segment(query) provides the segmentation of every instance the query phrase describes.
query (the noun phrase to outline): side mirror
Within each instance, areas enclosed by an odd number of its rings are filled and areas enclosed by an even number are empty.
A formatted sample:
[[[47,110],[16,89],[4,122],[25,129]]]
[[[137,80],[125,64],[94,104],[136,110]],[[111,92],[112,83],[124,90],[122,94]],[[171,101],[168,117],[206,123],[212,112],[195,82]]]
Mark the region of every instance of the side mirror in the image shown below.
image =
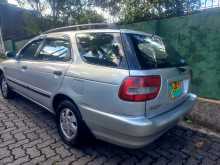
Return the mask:
[[[15,58],[16,56],[16,52],[10,51],[11,52],[6,52],[6,56],[9,58]]]

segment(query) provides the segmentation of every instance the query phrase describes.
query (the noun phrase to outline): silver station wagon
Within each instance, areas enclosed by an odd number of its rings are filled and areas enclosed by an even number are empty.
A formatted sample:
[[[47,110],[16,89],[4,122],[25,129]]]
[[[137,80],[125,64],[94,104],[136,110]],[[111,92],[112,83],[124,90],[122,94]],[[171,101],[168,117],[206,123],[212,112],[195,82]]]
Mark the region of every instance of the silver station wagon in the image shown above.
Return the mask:
[[[50,30],[38,36],[31,40],[17,53],[10,52],[6,53],[8,59],[1,63],[0,69],[1,81],[1,89],[3,98],[11,98],[15,92],[23,96],[46,109],[56,115],[56,121],[60,135],[66,144],[77,145],[93,136],[97,138],[111,143],[129,148],[139,148],[149,144],[175,125],[185,114],[191,110],[196,100],[196,95],[189,92],[189,86],[191,78],[191,70],[187,65],[184,59],[170,46],[165,44],[159,36],[142,32],[123,29],[119,29],[107,24],[89,24],[83,25],[64,27]]]

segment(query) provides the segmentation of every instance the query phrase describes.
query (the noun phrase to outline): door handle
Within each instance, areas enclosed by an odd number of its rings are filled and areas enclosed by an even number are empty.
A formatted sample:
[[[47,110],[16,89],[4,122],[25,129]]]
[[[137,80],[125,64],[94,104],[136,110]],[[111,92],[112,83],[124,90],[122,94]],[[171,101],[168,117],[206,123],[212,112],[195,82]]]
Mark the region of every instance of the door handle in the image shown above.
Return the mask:
[[[62,71],[54,71],[53,74],[59,76],[63,75],[62,74]]]
[[[27,66],[22,66],[22,68],[21,66],[22,70],[26,70],[27,68]]]

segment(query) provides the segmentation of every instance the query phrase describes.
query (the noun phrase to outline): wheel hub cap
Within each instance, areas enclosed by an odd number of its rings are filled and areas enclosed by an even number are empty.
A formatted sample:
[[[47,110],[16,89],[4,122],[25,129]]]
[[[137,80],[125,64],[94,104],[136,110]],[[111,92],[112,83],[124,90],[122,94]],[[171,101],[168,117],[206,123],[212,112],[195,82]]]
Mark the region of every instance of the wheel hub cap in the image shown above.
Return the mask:
[[[73,112],[68,108],[65,108],[61,110],[60,117],[60,123],[61,129],[66,138],[70,140],[76,136],[77,130],[77,121],[75,116]]]

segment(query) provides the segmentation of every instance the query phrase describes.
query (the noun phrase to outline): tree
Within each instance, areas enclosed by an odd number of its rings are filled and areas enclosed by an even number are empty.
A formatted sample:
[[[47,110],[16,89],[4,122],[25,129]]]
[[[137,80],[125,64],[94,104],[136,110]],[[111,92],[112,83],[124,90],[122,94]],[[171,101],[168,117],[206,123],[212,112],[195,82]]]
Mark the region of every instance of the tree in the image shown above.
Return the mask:
[[[96,12],[97,11],[89,10],[84,10],[80,15],[78,20],[78,24],[94,23],[98,23],[103,22],[105,21],[104,17]]]
[[[29,19],[25,19],[30,21],[30,26],[27,24],[28,27],[26,27],[30,32],[33,28],[34,34],[40,26],[41,32],[43,28],[44,29],[55,27],[84,23],[97,22],[104,22],[104,17],[99,14],[91,8],[91,0],[17,0],[19,5],[23,7],[29,5],[30,8],[38,13],[41,19],[38,22],[35,18],[33,22]],[[30,16],[26,16],[24,17],[28,17]]]
[[[104,10],[108,11],[109,13],[110,14],[114,16],[116,16],[121,10],[122,5],[123,7],[123,0],[88,0],[90,1],[90,5],[98,7],[100,7]]]
[[[105,1],[99,0],[93,0],[95,5],[100,7],[107,11],[114,16],[118,17],[120,18],[120,22],[125,23],[130,23],[140,21],[157,18],[161,18],[175,16],[179,16],[192,13],[194,11],[200,8],[201,4],[201,0],[103,0]]]
[[[38,16],[42,16],[42,14],[47,8],[47,1],[45,0],[17,0],[17,1],[19,5],[20,6],[24,8],[26,7],[30,8],[35,11],[40,15]]]
[[[198,9],[201,5],[201,0],[17,0],[21,6],[29,5],[32,9],[36,11],[45,18],[52,20],[52,24],[56,27],[61,25],[78,24],[82,22],[92,22],[96,20],[98,21],[104,21],[104,17],[95,12],[94,7],[99,8],[110,14],[114,17],[119,18],[120,22],[125,23],[129,23],[146,20],[153,19],[170,17],[175,16],[180,16],[184,15],[189,14]]]

